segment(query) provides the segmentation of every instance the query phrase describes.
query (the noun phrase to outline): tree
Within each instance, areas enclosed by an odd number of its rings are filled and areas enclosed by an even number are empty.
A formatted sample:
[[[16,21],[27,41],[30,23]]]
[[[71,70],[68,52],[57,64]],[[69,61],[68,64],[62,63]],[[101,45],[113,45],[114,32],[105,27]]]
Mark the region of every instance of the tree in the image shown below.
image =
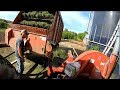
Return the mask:
[[[86,31],[83,33],[88,34],[88,32]]]
[[[73,36],[75,37],[72,39],[77,40],[77,36]]]
[[[69,30],[65,28],[62,34],[62,38],[65,39],[70,39],[79,40],[83,40],[86,34],[88,34],[88,32],[86,31],[82,33],[78,33],[78,34],[74,32],[70,31]]]
[[[78,33],[77,38],[81,40],[83,40],[86,34],[87,33]]]
[[[66,30],[64,30],[62,34],[62,38],[64,39],[68,39],[68,31]]]
[[[64,39],[74,39],[75,38],[76,40],[77,33],[70,31],[67,30],[69,29],[65,29],[63,32],[62,37]]]
[[[63,30],[66,32],[68,32],[68,29],[66,28]]]
[[[89,32],[85,31],[82,33],[78,33],[77,35],[77,39],[84,41],[83,40],[86,34],[89,34],[87,33]]]

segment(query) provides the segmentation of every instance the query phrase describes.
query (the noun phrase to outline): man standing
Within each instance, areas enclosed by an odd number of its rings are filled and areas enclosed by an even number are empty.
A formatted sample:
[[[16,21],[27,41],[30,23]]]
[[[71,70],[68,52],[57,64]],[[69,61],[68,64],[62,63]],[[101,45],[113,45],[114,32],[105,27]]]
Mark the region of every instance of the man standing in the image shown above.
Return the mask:
[[[24,39],[27,39],[28,35],[28,32],[25,30],[23,30],[19,33],[21,34],[19,38],[17,39],[16,44],[16,48],[15,53],[18,66],[17,67],[19,77],[20,79],[24,70],[24,63],[23,65],[24,61],[24,48],[25,50],[24,45]]]

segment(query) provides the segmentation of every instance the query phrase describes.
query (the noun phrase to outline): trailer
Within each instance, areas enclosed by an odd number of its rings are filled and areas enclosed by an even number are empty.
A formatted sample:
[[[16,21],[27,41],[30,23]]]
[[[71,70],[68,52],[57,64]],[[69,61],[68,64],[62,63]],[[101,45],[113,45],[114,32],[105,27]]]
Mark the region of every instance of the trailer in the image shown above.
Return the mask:
[[[48,57],[51,57],[52,55],[52,51],[55,47],[59,45],[59,43],[61,40],[63,29],[64,26],[63,23],[61,15],[59,11],[49,11],[51,12],[47,11],[52,15],[53,15],[53,18],[51,24],[48,28],[44,28],[35,26],[37,24],[31,25],[25,24],[21,24],[19,23],[23,21],[24,20],[29,20],[27,19],[23,16],[25,12],[26,14],[27,12],[27,16],[29,12],[22,11],[21,10],[15,19],[12,24],[10,24],[9,28],[5,30],[5,44],[13,48],[14,50],[16,47],[16,40],[18,37],[21,30],[26,29],[29,33],[28,40],[26,40],[25,44],[26,50],[28,50],[32,52],[36,52],[35,53],[44,55]],[[35,13],[33,17],[32,19],[30,18],[30,20],[34,20],[32,21],[33,23],[36,19],[39,23],[45,20],[48,20],[42,16],[42,19],[40,16],[36,18],[37,17],[34,17],[35,15]],[[43,11],[38,11],[41,12]],[[37,10],[36,12],[38,12]],[[32,16],[28,16],[30,17]]]

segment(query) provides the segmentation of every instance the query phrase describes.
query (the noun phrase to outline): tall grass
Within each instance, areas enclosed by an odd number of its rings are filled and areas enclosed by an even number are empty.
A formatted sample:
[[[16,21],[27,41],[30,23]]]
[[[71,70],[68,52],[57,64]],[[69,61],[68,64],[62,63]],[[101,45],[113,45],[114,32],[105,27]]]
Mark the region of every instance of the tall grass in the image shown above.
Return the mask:
[[[59,57],[65,59],[67,58],[67,54],[65,50],[59,49],[55,50],[53,52],[53,57]]]

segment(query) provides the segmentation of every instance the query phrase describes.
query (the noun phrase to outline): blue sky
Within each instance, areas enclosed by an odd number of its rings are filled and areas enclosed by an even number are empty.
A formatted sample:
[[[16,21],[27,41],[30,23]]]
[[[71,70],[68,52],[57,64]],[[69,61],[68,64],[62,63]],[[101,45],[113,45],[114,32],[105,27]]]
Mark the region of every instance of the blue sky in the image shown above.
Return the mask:
[[[87,30],[88,21],[89,17],[89,11],[61,11],[61,13],[63,20],[64,24],[64,28],[66,28],[70,31],[75,31],[73,32],[79,33],[83,32]],[[13,21],[18,13],[20,12],[18,11],[0,11],[0,18],[3,18],[4,19]]]

